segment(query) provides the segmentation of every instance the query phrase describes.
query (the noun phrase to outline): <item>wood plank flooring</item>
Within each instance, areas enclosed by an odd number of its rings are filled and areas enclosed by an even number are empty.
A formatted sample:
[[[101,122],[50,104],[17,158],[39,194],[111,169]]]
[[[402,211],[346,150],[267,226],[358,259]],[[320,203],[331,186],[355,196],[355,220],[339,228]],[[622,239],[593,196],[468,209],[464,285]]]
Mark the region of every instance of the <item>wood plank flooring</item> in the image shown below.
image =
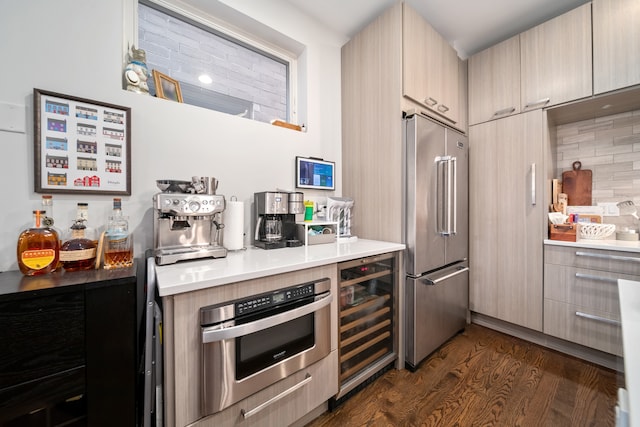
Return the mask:
[[[389,371],[330,413],[325,413],[306,427],[345,426],[527,426],[615,426],[614,409],[617,397],[617,388],[624,385],[624,375],[616,372],[484,327],[472,324],[466,330],[449,341],[422,363],[416,372],[393,370]]]

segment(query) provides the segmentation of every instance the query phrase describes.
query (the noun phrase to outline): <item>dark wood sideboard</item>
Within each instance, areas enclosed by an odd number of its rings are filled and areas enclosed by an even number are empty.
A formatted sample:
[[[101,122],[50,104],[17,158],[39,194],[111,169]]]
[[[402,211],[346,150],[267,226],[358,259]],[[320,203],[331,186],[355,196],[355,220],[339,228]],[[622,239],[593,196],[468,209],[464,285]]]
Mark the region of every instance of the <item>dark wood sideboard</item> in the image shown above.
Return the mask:
[[[137,306],[138,261],[131,268],[116,270],[96,270],[67,273],[61,272],[27,278],[17,271],[0,273],[0,426],[136,426],[137,388],[139,310]]]

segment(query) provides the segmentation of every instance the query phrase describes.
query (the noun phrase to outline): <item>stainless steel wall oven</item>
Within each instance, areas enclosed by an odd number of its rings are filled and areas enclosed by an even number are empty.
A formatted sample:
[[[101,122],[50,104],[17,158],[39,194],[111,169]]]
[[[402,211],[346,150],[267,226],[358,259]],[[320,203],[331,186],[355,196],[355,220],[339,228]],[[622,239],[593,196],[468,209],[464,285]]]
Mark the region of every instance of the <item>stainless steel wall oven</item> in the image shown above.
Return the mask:
[[[320,280],[246,298],[201,308],[200,313],[202,338],[203,398],[203,414],[208,415],[219,411],[254,393],[259,391],[320,360],[329,354],[331,330],[330,304],[333,298],[329,279]],[[292,387],[291,392],[298,388],[301,384]],[[288,393],[281,393],[281,398]]]

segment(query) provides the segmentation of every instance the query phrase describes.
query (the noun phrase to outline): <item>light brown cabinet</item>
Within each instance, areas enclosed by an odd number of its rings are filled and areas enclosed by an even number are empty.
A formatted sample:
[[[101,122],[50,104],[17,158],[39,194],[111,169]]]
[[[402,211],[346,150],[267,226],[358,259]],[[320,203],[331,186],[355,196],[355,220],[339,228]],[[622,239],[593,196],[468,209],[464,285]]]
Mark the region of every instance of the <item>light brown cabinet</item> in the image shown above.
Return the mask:
[[[632,253],[547,245],[544,250],[545,254],[544,281],[544,333],[569,341],[622,357],[622,341],[617,279],[639,280],[640,255]]]
[[[326,277],[331,281],[331,293],[337,295],[337,272],[336,263],[322,266],[275,275],[163,297],[164,315],[163,329],[164,359],[164,409],[165,425],[176,426],[198,426],[203,427],[236,425],[242,419],[242,425],[290,425],[336,394],[338,390],[337,361],[337,306],[336,297],[331,303],[331,352],[326,358],[212,415],[204,417],[202,405],[203,399],[200,312],[200,308],[226,301],[231,301],[304,283],[313,282]],[[305,386],[281,399],[275,397],[305,380]],[[263,405],[259,415],[243,420],[242,412],[251,411]]]
[[[356,35],[342,49],[342,126],[343,194],[358,200],[358,212],[351,231],[359,237],[400,243],[404,238],[402,230],[402,209],[381,209],[380,206],[402,207],[403,164],[402,149],[402,112],[412,108],[431,116],[437,116],[441,121],[446,122],[442,116],[403,95],[403,82],[407,72],[403,64],[403,3],[396,3]],[[466,133],[466,112],[462,112],[458,123],[447,122]],[[460,78],[459,71],[449,76],[460,86],[465,86],[466,73]],[[465,101],[466,95],[458,93],[458,103]],[[456,60],[456,71],[465,66]],[[422,69],[414,72],[426,74],[431,70]],[[411,53],[420,54],[421,48]],[[422,43],[422,50],[426,50]]]
[[[542,241],[544,234],[545,197],[543,188],[545,181],[544,165],[543,111],[538,110],[472,126],[469,130],[470,157],[470,170],[469,175],[470,193],[470,311],[539,331],[542,330],[543,265]]]
[[[460,118],[458,70],[458,57],[456,52],[427,21],[407,4],[403,4],[403,95],[415,102],[427,108],[440,119],[444,119],[454,125],[459,122]]]
[[[640,3],[636,0],[593,0],[593,63],[594,95],[634,85],[640,84],[640,24]]]
[[[469,121],[471,125],[535,109],[559,104],[587,97],[592,95],[591,12],[591,4],[586,4],[473,55],[469,60]]]
[[[521,111],[545,107],[590,96],[592,95],[592,75],[591,4],[588,3],[561,15],[520,34],[521,58]]]
[[[503,117],[520,112],[520,41],[517,35],[476,54],[469,59],[469,121],[471,125]]]

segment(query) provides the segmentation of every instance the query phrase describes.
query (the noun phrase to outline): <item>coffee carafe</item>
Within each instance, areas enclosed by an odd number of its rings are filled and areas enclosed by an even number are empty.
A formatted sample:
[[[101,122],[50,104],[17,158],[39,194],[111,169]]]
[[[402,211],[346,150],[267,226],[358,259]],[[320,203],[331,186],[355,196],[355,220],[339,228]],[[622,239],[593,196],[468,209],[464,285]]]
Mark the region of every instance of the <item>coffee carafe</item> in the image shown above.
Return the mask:
[[[303,198],[303,194],[298,192],[291,193],[285,192],[266,192],[254,193],[255,230],[254,237],[254,245],[264,249],[270,249],[300,246],[304,243],[297,238],[295,215],[304,212],[304,207],[299,208],[300,202]]]

